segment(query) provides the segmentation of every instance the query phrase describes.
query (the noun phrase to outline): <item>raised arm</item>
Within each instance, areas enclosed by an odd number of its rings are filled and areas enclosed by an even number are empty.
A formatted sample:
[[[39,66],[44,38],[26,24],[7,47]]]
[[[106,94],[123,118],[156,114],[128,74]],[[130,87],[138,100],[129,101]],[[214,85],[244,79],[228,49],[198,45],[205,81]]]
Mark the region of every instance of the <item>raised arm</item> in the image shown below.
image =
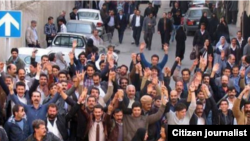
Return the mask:
[[[6,84],[3,79],[1,75],[1,72],[0,75],[0,85],[7,96],[10,92],[8,86]]]
[[[196,108],[196,101],[195,92],[195,88],[194,84],[191,84],[189,88],[189,94],[191,94],[191,102],[188,109],[187,113],[186,117],[187,116],[191,119],[192,116]]]
[[[104,102],[107,103],[107,102],[112,96],[114,87],[113,86],[113,82],[111,81],[115,80],[116,73],[114,71],[110,71],[109,75],[108,88],[106,95],[103,97]]]
[[[240,94],[236,100],[233,105],[232,112],[233,110],[233,114],[237,120],[239,119],[242,114],[243,116],[243,114],[240,108],[240,104],[242,99],[244,95],[249,93],[250,87],[250,86],[247,85],[244,89]]]
[[[158,121],[162,116],[165,110],[166,105],[168,102],[168,94],[167,90],[165,86],[163,86],[162,89],[161,98],[162,104],[160,108],[157,112],[157,113],[150,115],[147,117],[147,120],[149,124],[152,124]]]
[[[168,60],[168,45],[166,44],[164,44],[164,50],[165,54],[161,62],[160,64],[159,62],[160,69],[163,69]]]
[[[141,43],[140,46],[140,53],[141,61],[145,67],[150,67],[150,64],[146,59],[143,53],[143,51],[146,45],[145,43]]]
[[[15,104],[19,104],[23,106],[25,109],[26,111],[28,106],[20,101],[19,100],[15,94],[14,93],[13,82],[11,82],[9,86],[8,86],[10,94],[10,98]]]

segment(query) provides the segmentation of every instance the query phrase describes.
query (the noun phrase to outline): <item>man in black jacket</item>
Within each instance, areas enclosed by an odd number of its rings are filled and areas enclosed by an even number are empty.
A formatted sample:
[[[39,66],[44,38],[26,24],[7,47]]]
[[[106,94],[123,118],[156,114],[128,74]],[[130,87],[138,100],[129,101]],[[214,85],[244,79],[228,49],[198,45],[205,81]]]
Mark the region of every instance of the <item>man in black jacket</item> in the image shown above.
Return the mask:
[[[119,39],[119,43],[122,44],[124,32],[126,28],[127,24],[127,19],[122,10],[120,10],[119,13],[116,18],[116,24],[115,24],[118,31]]]
[[[150,3],[149,1],[148,6],[145,10],[144,13],[144,17],[146,17],[151,13],[153,13],[153,16],[157,16],[155,15],[155,11],[154,6],[153,8],[151,1]]]
[[[77,14],[77,10],[79,10],[75,7],[74,7],[72,12],[70,14],[70,20],[77,20],[78,19]]]
[[[47,120],[44,122],[47,124],[45,124],[49,132],[51,132],[55,135],[62,140],[67,141],[68,137],[67,126],[68,120],[67,115],[65,119],[65,116],[62,116],[57,114],[58,112],[58,108],[56,104],[53,103],[48,106],[47,116],[48,114]]]
[[[160,34],[161,35],[162,49],[164,48],[164,44],[166,43],[169,44],[169,42],[172,30],[172,22],[167,18],[167,14],[165,11],[163,14],[163,18],[160,19],[158,23],[158,34]]]
[[[199,50],[203,48],[205,40],[208,39],[210,40],[210,36],[208,32],[208,31],[205,30],[205,28],[206,28],[204,23],[202,23],[200,29],[196,31],[193,41],[193,46],[197,46]]]
[[[131,24],[133,32],[133,37],[135,41],[136,46],[139,46],[141,32],[143,24],[144,18],[141,14],[140,16],[140,10],[137,10],[136,13],[137,14],[133,16]]]

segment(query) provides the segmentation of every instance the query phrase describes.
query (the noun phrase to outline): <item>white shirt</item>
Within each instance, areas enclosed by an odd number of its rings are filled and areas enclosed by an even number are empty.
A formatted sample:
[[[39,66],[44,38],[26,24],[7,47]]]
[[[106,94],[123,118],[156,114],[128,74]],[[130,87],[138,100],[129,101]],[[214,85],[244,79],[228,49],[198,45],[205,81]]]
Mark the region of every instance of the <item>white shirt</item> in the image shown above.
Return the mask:
[[[136,21],[135,26],[138,27],[140,26],[140,16],[136,16]]]
[[[47,127],[49,132],[51,132],[56,136],[62,140],[63,139],[62,136],[59,131],[56,123],[57,119],[56,117],[52,126],[51,122],[50,122],[48,118],[47,121]]]
[[[231,109],[232,110],[235,99],[232,103],[227,97],[228,105],[229,103],[228,109]]]
[[[100,95],[102,97],[106,96],[105,95],[105,93],[102,89],[100,85],[98,86],[93,86],[99,89]]]
[[[132,108],[132,104],[136,101],[133,99],[129,99],[129,103],[127,108]]]
[[[17,97],[21,103],[26,104],[27,104],[27,100],[23,94],[23,97],[19,97],[18,93],[17,96]],[[15,104],[12,100],[11,102],[11,112],[12,114],[12,110]]]
[[[243,40],[243,38],[239,39],[237,37],[237,41],[239,42],[240,47],[241,47]]]
[[[197,124],[198,125],[205,125],[205,119],[204,121],[203,117],[198,117]]]
[[[37,92],[38,90],[41,94],[41,98],[40,103],[42,105],[44,100],[46,97],[42,89],[40,89],[39,85],[37,88]]]
[[[62,23],[60,32],[65,33],[67,33],[67,28],[64,23],[63,25]]]
[[[113,27],[115,24],[114,16],[110,16],[110,19],[108,23],[108,26]]]
[[[105,141],[104,129],[103,126],[102,122],[96,123],[98,122],[94,122],[92,128],[91,126],[90,130],[88,134],[89,138],[89,141],[96,141],[96,134],[97,130],[96,132],[97,124],[99,124],[99,128],[100,126],[99,131],[99,141]]]
[[[230,47],[234,52],[236,50],[237,46],[233,47],[232,43]]]
[[[200,30],[201,34],[203,35],[205,31],[204,29],[204,31]]]
[[[129,23],[131,24],[133,17],[135,14],[131,14],[129,18]]]
[[[101,38],[97,38],[92,35],[90,38],[93,40],[93,44],[96,46],[99,46],[103,44],[103,40]]]

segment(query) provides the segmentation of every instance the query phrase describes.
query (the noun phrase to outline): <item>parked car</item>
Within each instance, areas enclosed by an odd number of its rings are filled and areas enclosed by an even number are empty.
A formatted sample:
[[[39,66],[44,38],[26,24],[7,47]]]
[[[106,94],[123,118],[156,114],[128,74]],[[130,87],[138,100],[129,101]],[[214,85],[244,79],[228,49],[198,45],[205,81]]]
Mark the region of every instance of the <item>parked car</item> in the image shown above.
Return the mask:
[[[206,12],[207,14],[207,18],[210,19],[212,15],[210,10],[208,9],[210,8],[204,7],[191,7],[193,8],[189,8],[184,17],[184,29],[187,35],[190,31],[196,31],[198,28],[200,19],[202,16],[203,12]]]
[[[78,17],[79,20],[84,21],[89,21],[94,23],[96,27],[99,32],[99,34],[100,36],[104,34],[105,32],[104,24],[100,14],[100,10],[90,9],[79,9],[77,13]]]
[[[193,0],[189,3],[189,7],[203,7],[205,5],[206,1],[204,0]]]
[[[18,57],[24,61],[25,65],[26,74],[30,72],[29,68],[31,63],[31,57],[32,53],[34,50],[33,48],[27,47],[20,47],[18,48],[19,54],[18,52]],[[35,57],[36,62],[40,63],[41,61],[41,57],[44,55],[48,55],[52,53],[54,53],[50,50],[41,48],[37,48],[36,59]],[[6,71],[6,67],[7,69],[6,65],[4,70]],[[11,57],[10,55],[9,59]]]
[[[51,47],[46,48],[55,52],[61,51],[65,55],[67,59],[68,57],[69,52],[72,50],[72,42],[75,40],[77,40],[77,46],[75,50],[76,57],[77,56],[83,51],[85,51],[86,41],[86,35],[82,34],[70,33],[58,33],[54,39],[53,39]]]
[[[66,28],[67,26],[67,32],[70,33],[82,34],[86,35],[87,39],[88,38],[92,35],[93,30],[97,28],[96,27],[94,23],[89,21],[84,21],[74,20],[71,20],[67,21]]]

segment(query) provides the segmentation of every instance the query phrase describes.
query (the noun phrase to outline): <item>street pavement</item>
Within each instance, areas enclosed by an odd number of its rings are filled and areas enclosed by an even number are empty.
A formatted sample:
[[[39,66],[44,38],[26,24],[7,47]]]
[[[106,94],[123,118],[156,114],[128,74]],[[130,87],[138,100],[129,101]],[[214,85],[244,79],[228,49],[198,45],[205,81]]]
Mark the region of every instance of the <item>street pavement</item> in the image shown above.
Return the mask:
[[[131,61],[131,53],[139,53],[139,47],[135,47],[137,46],[131,44],[131,41],[133,41],[131,33],[131,29],[126,29],[124,36],[123,43],[121,44],[118,43],[118,33],[116,29],[112,40],[112,42],[116,48],[117,49],[121,51],[119,55],[119,59],[118,64],[120,65],[124,64],[128,66],[130,65]],[[160,60],[160,62],[164,55],[164,51],[161,48],[161,38],[159,34],[157,32],[157,26],[155,27],[156,31],[153,36],[151,51],[149,51],[146,49],[144,50],[144,54],[147,60],[150,62],[150,58],[153,54],[157,54],[159,56]],[[193,34],[192,36],[188,36],[187,35],[185,56],[182,62],[182,68],[190,67],[193,61],[189,60],[189,55],[192,49]],[[166,66],[171,68],[174,62],[175,58],[176,45],[176,41],[172,42],[171,41],[169,48],[168,59]],[[167,1],[162,1],[162,5],[160,9],[159,10],[158,15],[156,20],[158,25],[159,20],[162,16],[163,12],[167,12],[171,11],[171,8],[169,8],[169,2]],[[144,12],[144,11],[147,6],[147,4],[143,4],[141,5],[140,6],[141,13],[143,16]],[[143,36],[142,32],[141,35],[140,42],[144,42]],[[174,83],[172,79],[170,85],[173,89]]]

